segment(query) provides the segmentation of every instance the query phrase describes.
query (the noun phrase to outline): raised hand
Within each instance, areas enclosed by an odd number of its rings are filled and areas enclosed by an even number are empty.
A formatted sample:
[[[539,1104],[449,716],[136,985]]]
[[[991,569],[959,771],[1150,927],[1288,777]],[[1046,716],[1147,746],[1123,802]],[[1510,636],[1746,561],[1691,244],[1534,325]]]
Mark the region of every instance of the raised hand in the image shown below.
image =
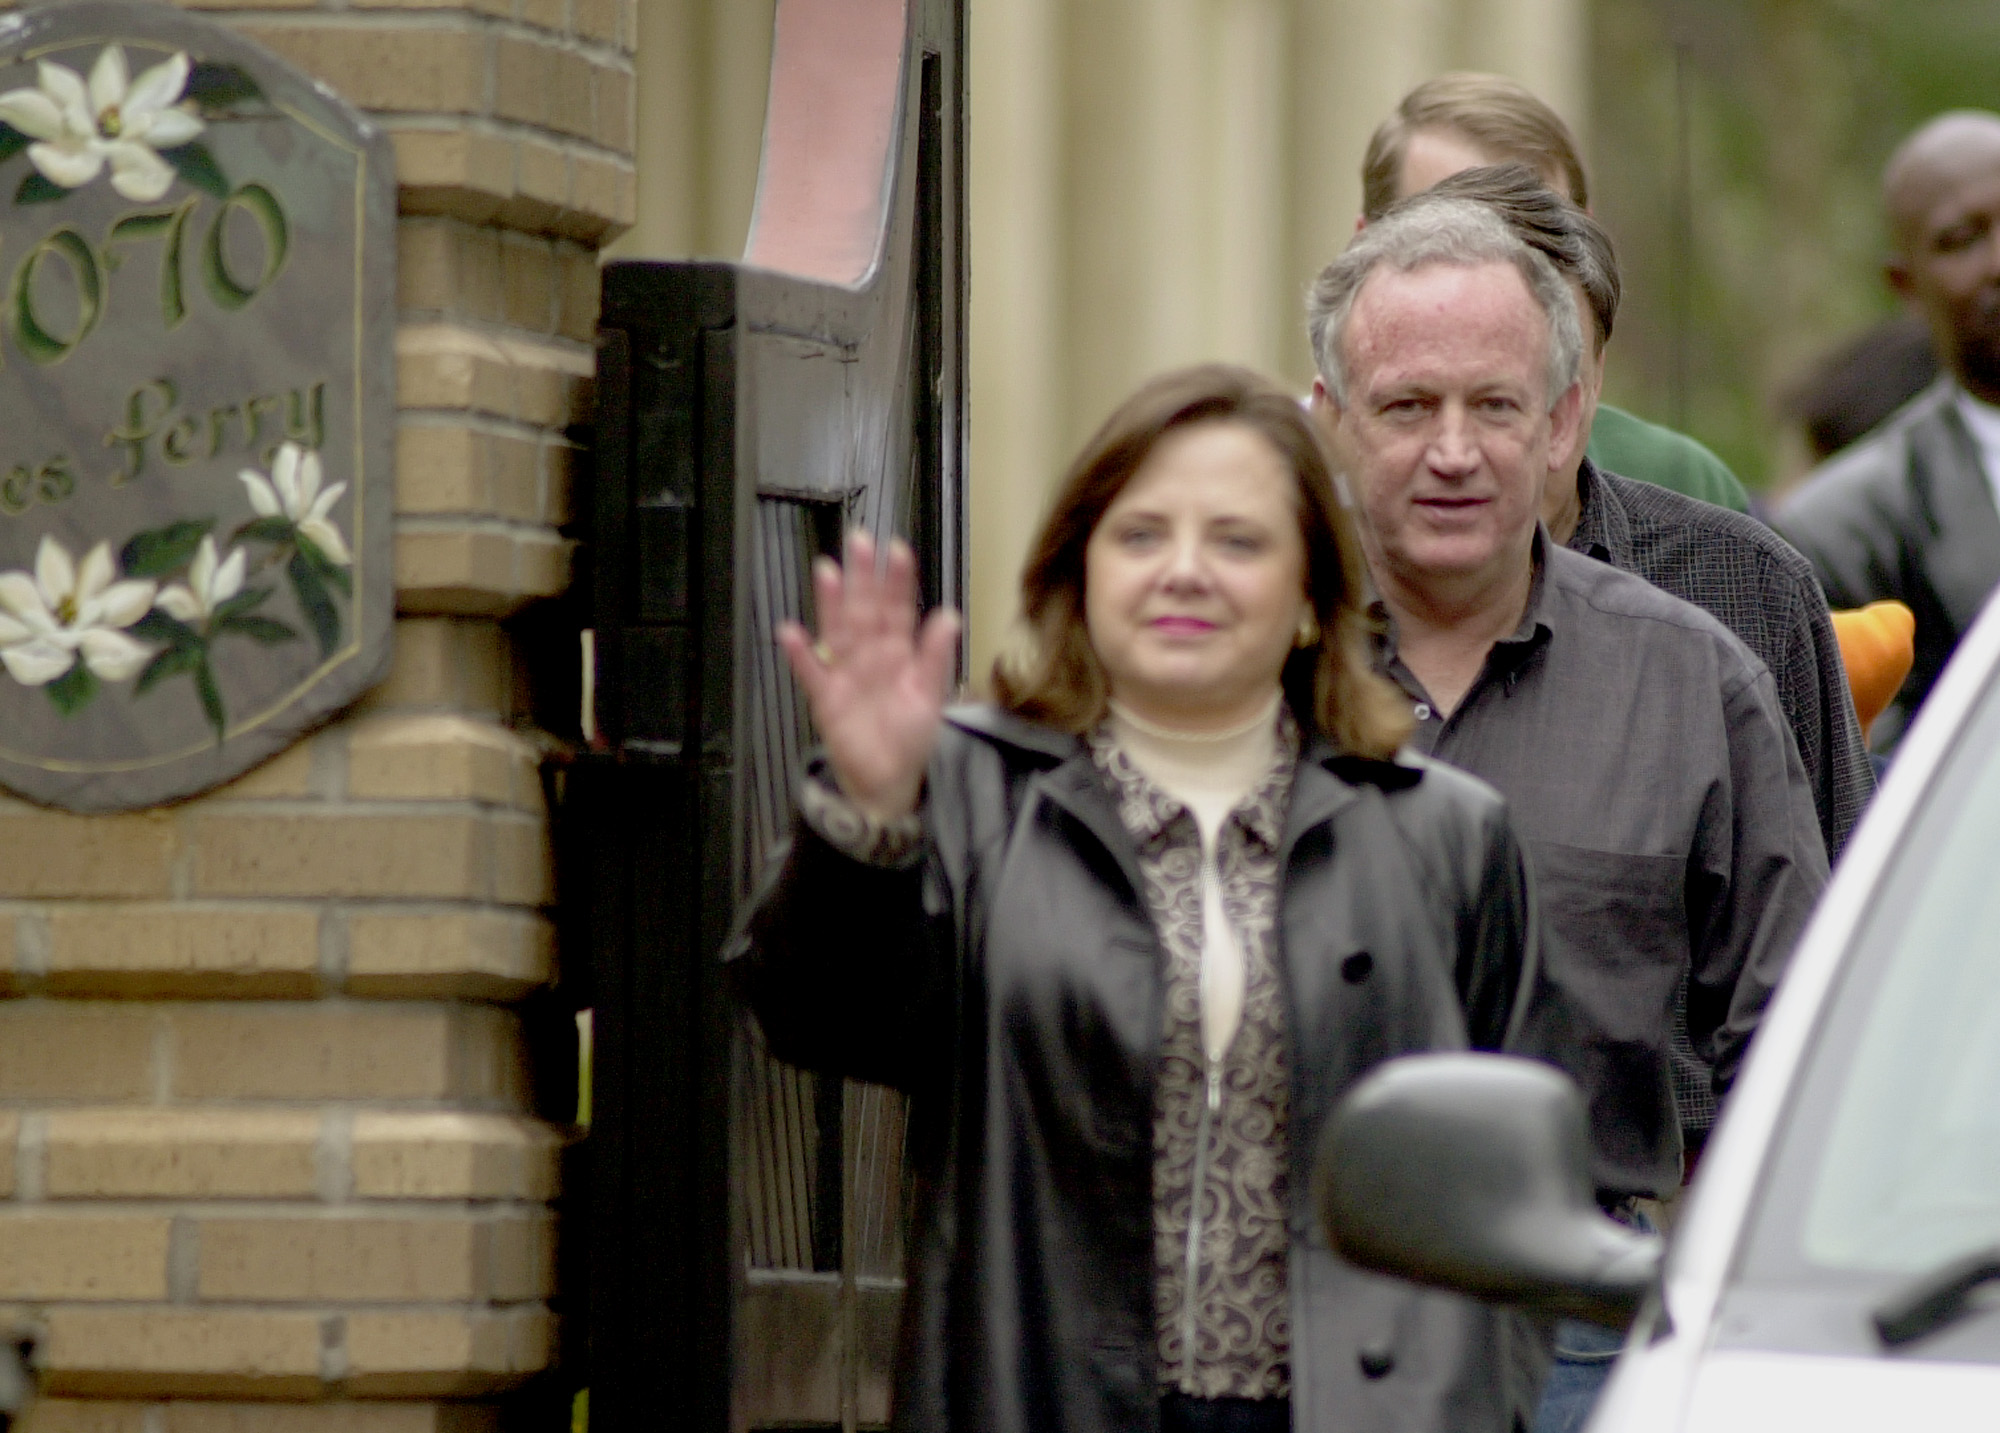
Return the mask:
[[[781,622],[775,635],[810,703],[812,714],[842,792],[865,812],[883,821],[898,819],[916,809],[926,765],[937,738],[960,620],[949,608],[934,611],[917,627],[915,557],[905,542],[892,538],[882,570],[877,571],[875,543],[857,530],[847,537],[842,564],[823,557],[814,563],[813,580],[821,631],[816,642],[798,622]]]

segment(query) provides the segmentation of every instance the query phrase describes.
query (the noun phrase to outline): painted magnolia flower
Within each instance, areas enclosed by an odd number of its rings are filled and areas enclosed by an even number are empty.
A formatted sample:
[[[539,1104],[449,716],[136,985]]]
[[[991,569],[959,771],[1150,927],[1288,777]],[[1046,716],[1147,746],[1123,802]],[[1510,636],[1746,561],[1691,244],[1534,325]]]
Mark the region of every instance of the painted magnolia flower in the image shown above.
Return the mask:
[[[35,141],[26,151],[33,166],[48,180],[68,190],[90,183],[109,163],[113,189],[128,200],[143,202],[159,199],[171,185],[175,172],[157,151],[187,143],[204,130],[203,121],[178,105],[191,70],[186,52],[177,53],[131,80],[123,47],[112,43],[101,52],[87,83],[75,70],[45,60],[38,64],[38,87],[16,89],[0,95],[0,119]]]
[[[269,478],[247,468],[239,473],[254,510],[262,517],[283,517],[329,561],[346,567],[353,559],[338,529],[327,518],[333,506],[344,493],[348,484],[341,482],[321,490],[322,470],[319,454],[288,441],[278,449]]]
[[[80,659],[91,673],[104,680],[122,681],[135,675],[153,652],[121,629],[138,621],[152,607],[157,584],[144,580],[114,581],[115,571],[108,542],[97,543],[78,566],[63,545],[45,534],[38,548],[34,574],[19,570],[0,572],[0,660],[14,679],[26,686],[42,686],[68,673]]]
[[[234,549],[227,559],[219,562],[213,537],[203,536],[190,566],[188,584],[173,584],[159,592],[155,605],[183,623],[194,625],[206,623],[218,607],[237,595],[243,588],[246,569],[246,556],[242,549]]]

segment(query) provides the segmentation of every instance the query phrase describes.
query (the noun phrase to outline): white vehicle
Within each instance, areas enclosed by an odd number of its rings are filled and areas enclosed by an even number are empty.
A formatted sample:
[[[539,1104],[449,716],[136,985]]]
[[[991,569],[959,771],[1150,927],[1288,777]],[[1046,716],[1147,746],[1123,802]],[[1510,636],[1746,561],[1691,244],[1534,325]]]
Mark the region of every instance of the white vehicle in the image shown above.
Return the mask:
[[[1591,1433],[1713,1433],[1919,1429],[1929,1433],[2000,1429],[2000,604],[1976,624],[1904,742],[1888,780],[1854,836],[1772,1003],[1666,1248],[1599,1215],[1590,1194],[1581,1098],[1550,1068],[1492,1055],[1421,1056],[1390,1063],[1360,1084],[1330,1123],[1320,1170],[1321,1208],[1335,1245],[1364,1266],[1485,1297],[1632,1326],[1628,1344],[1590,1426]]]

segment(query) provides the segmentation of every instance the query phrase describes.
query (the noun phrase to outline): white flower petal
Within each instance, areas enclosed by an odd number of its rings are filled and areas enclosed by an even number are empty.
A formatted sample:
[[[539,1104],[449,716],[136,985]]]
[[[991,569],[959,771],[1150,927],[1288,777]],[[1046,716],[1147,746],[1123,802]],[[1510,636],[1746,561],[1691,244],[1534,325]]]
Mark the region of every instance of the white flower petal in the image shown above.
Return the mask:
[[[205,614],[197,597],[186,585],[174,584],[161,591],[154,602],[157,607],[182,622],[192,624],[198,622]]]
[[[218,560],[213,536],[203,536],[200,540],[194,557],[189,568],[189,587],[206,601],[208,595],[211,591]]]
[[[27,153],[32,164],[45,178],[64,188],[77,188],[93,180],[103,167],[103,155],[96,149],[83,144],[39,142],[29,146]]]
[[[270,483],[261,475],[251,470],[240,470],[239,477],[246,489],[253,510],[263,517],[273,517],[281,515],[282,509],[278,495]]]
[[[65,130],[75,137],[95,134],[95,114],[91,107],[82,77],[76,72],[58,64],[42,60],[38,65],[38,82],[41,89],[61,110]]]
[[[134,580],[129,579],[114,584],[104,592],[94,605],[97,613],[96,621],[112,627],[126,627],[139,620],[153,604],[158,585],[150,580]]]
[[[106,110],[124,105],[129,85],[129,71],[122,45],[114,43],[106,46],[93,67],[88,83],[88,99],[93,117],[101,116]]]
[[[299,531],[301,536],[313,543],[330,562],[342,566],[351,565],[352,557],[339,531],[329,522],[323,519],[316,519],[300,524]]]
[[[342,482],[330,486],[314,500],[305,516],[304,521],[311,521],[323,519],[329,514],[334,504],[345,491],[348,484]]]
[[[63,675],[75,664],[75,654],[44,640],[32,643],[0,649],[0,660],[14,679],[25,686],[39,687]]]
[[[36,636],[26,624],[10,616],[0,615],[0,648],[30,641]]]
[[[79,605],[96,597],[110,587],[115,571],[107,541],[99,541],[85,556],[79,570],[75,595]]]
[[[190,141],[205,130],[204,121],[178,108],[168,108],[129,123],[126,132],[129,137],[157,149],[170,149]]]
[[[67,550],[51,536],[45,534],[38,545],[35,570],[36,580],[43,606],[52,613],[66,600],[73,598],[77,583],[73,562]]]
[[[53,140],[64,133],[63,115],[57,103],[40,89],[20,88],[0,95],[0,119],[32,139]]]
[[[209,604],[212,609],[236,596],[244,586],[247,557],[241,548],[233,550],[215,574],[209,594]]]
[[[319,492],[323,476],[322,462],[317,449],[302,450],[299,467],[299,508],[301,517],[307,515]]]
[[[113,170],[111,182],[113,189],[122,196],[135,202],[150,202],[164,195],[173,182],[175,170],[144,144],[130,141],[120,141],[107,146],[107,154]]]
[[[84,661],[97,676],[108,681],[123,681],[135,675],[152,654],[150,649],[123,632],[100,628],[86,632],[82,636],[80,645]]]
[[[0,606],[38,631],[46,631],[53,622],[36,581],[27,573],[18,569],[0,573]]]
[[[188,54],[180,52],[142,72],[132,84],[125,96],[122,111],[129,117],[147,117],[164,110],[181,99],[191,69]]]
[[[287,442],[281,445],[273,461],[272,480],[283,504],[284,515],[296,521],[302,517],[304,510],[300,489],[301,449],[295,443]]]

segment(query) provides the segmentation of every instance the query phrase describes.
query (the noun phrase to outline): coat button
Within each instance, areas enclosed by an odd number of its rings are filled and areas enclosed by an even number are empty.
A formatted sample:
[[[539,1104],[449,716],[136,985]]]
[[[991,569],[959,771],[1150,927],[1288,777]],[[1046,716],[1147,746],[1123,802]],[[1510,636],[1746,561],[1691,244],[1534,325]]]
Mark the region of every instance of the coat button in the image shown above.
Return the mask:
[[[1360,1370],[1367,1379],[1376,1380],[1383,1378],[1393,1370],[1395,1361],[1393,1353],[1386,1345],[1369,1345],[1360,1350],[1358,1359]]]
[[[1364,951],[1350,955],[1343,960],[1340,968],[1343,979],[1350,984],[1358,984],[1367,979],[1372,971],[1373,963],[1372,956]]]

